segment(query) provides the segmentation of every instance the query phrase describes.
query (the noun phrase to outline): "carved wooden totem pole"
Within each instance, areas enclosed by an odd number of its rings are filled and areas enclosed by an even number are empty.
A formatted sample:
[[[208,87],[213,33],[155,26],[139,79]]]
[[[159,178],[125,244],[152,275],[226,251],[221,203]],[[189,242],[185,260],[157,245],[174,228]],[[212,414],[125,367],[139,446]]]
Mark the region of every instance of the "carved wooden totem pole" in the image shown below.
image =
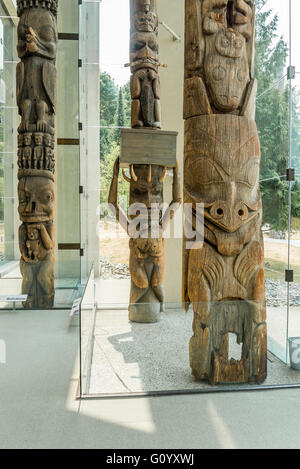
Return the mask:
[[[135,322],[150,323],[157,322],[164,307],[163,281],[165,265],[163,232],[181,201],[180,189],[177,166],[173,170],[173,200],[169,207],[163,214],[163,209],[153,210],[153,207],[163,205],[163,182],[166,175],[167,169],[164,165],[164,155],[161,156],[161,165],[151,163],[151,154],[145,164],[129,164],[130,172],[128,177],[123,169],[123,175],[130,185],[130,202],[131,208],[139,204],[146,209],[138,212],[139,221],[136,234],[132,232],[136,215],[130,216],[130,222],[117,204],[118,180],[120,164],[119,158],[115,164],[114,173],[109,196],[109,203],[113,204],[117,211],[117,218],[130,237],[130,260],[131,286],[129,314],[129,319]],[[159,146],[160,138],[161,119],[160,102],[160,88],[158,72],[159,63],[158,50],[158,21],[156,0],[131,0],[131,29],[130,50],[132,113],[132,128],[147,128]],[[138,131],[136,137],[143,136]]]
[[[55,194],[54,183],[55,162],[54,150],[56,91],[56,70],[55,65],[58,35],[57,30],[57,12],[58,0],[17,0],[19,20],[18,29],[18,43],[17,47],[18,55],[21,60],[17,66],[17,103],[21,117],[21,121],[18,131],[18,179],[19,213],[22,223],[19,229],[19,243],[21,254],[20,267],[23,278],[22,293],[28,295],[27,300],[23,305],[28,308],[48,308],[53,306],[54,294],[54,201]]]
[[[259,185],[260,149],[255,120],[256,82],[253,75],[255,21],[253,0],[186,0],[185,75],[184,117],[185,122],[184,193],[184,201],[193,205],[190,222],[194,228],[197,221],[202,220],[204,241],[199,249],[184,249],[184,279],[183,294],[186,307],[191,302],[194,311],[193,336],[190,342],[190,362],[193,374],[198,380],[207,379],[212,383],[263,382],[266,377],[267,359],[267,343],[265,302],[263,241],[261,232],[262,206]],[[238,344],[242,344],[241,360],[235,360],[228,357],[230,333],[235,334]]]

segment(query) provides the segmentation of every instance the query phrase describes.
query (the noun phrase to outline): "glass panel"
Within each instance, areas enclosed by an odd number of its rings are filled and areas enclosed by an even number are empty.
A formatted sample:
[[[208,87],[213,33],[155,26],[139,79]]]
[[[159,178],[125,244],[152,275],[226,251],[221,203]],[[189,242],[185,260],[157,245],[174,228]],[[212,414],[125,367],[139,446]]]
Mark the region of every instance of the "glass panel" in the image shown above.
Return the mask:
[[[92,269],[89,275],[88,281],[85,288],[80,305],[80,367],[81,371],[80,378],[80,395],[87,395],[90,384],[90,364],[93,352],[93,341],[95,318],[95,306],[94,283],[94,270]]]
[[[82,61],[82,66],[79,70],[80,102],[80,120],[82,127],[80,134],[80,182],[82,193],[80,200],[81,208],[81,244],[84,250],[81,259],[81,277],[83,282],[88,277],[93,263],[95,267],[95,275],[99,275],[99,240],[97,234],[97,227],[99,219],[99,189],[100,181],[99,154],[100,150],[99,135],[99,105],[100,96],[99,77],[100,73],[99,64],[99,15],[100,5],[98,1],[83,2],[80,8],[80,57]]]
[[[22,278],[20,270],[20,253],[18,239],[18,231],[20,224],[18,212],[17,177],[17,128],[20,120],[16,103],[16,65],[19,61],[16,52],[18,18],[16,16],[8,17],[1,1],[0,4],[0,165],[0,300],[0,308],[23,308],[22,302],[9,297],[19,295],[22,290]],[[79,147],[59,145],[56,150],[56,160],[57,164],[56,173],[57,178],[56,243],[61,243],[80,245],[79,204]],[[57,130],[57,137],[63,139],[74,138],[78,139],[78,84],[77,75],[78,53],[78,41],[59,40],[57,65],[58,73]],[[79,248],[75,250],[56,251],[55,274],[55,308],[69,308],[78,294],[80,279],[80,253]],[[67,6],[63,6],[65,2],[60,2],[59,23],[59,32],[78,32],[78,0],[70,0]],[[69,3],[73,4],[71,11]]]
[[[78,33],[78,0],[68,0],[67,2],[63,1],[59,2],[58,19],[58,29],[59,33]]]
[[[187,313],[171,304],[166,304],[166,311],[162,315],[160,321],[154,324],[144,324],[128,321],[128,310],[121,304],[115,306],[110,303],[99,308],[95,315],[89,307],[83,316],[86,325],[82,329],[82,343],[85,344],[82,354],[83,368],[83,393],[89,396],[96,395],[100,397],[109,394],[129,395],[133,393],[144,393],[196,391],[213,392],[217,390],[237,390],[254,389],[246,383],[227,384],[217,384],[213,386],[205,379],[197,381],[192,375],[189,357],[189,344],[192,336],[193,318],[192,308]],[[273,355],[268,353],[268,377],[260,386],[275,386],[283,384],[300,384],[300,376]],[[223,358],[239,361],[247,353],[248,345],[237,344],[238,328],[232,327],[232,333],[216,335],[214,340],[224,340]],[[221,310],[233,313],[237,302],[231,301],[223,301]],[[261,308],[258,303],[250,303],[247,318],[251,308]],[[248,353],[255,364],[255,348]],[[112,296],[116,290],[112,282],[110,287]],[[90,355],[90,362],[88,367],[86,357]],[[206,306],[198,304],[197,309]],[[90,347],[92,343],[92,354]]]
[[[60,40],[58,48],[58,58],[57,62],[58,76],[58,81],[57,100],[59,108],[57,123],[57,137],[65,139],[68,138],[78,138],[78,77],[78,41]]]
[[[286,169],[288,165],[289,145],[289,91],[286,70],[288,59],[289,33],[289,20],[288,9],[280,0],[269,0],[261,3],[257,7],[256,64],[256,75],[258,82],[258,91],[256,115],[256,120],[259,132],[261,148],[261,187],[263,206],[263,227],[265,254],[266,295],[269,350],[282,360],[286,360],[287,291],[287,284],[285,280],[285,272],[288,262],[288,185],[286,181]]]

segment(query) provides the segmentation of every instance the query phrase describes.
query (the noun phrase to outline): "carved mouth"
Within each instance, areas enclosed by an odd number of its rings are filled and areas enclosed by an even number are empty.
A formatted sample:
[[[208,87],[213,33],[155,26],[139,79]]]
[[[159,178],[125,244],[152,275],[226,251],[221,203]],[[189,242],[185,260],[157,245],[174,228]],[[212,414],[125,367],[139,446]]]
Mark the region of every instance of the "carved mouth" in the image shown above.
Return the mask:
[[[27,222],[46,222],[50,220],[49,215],[41,214],[33,214],[23,215],[22,213],[21,217],[22,221]]]
[[[215,303],[212,307],[214,316],[218,317],[218,320],[214,321],[215,326],[213,330],[213,377],[212,381],[225,383],[228,382],[246,382],[248,377],[249,369],[249,359],[250,345],[245,339],[248,335],[252,336],[251,332],[253,312],[254,306],[249,302],[241,300],[229,300],[231,299]],[[229,356],[229,351],[230,347],[229,340],[232,334],[235,336],[237,345],[242,345],[240,353],[240,357],[236,356],[235,358]]]

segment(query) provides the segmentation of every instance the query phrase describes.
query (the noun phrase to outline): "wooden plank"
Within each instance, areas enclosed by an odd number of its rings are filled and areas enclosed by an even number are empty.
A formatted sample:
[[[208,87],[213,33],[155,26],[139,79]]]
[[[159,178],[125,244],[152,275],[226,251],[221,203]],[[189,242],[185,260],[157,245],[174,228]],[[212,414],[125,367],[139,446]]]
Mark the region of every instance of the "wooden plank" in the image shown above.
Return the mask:
[[[177,141],[178,132],[170,131],[135,129],[121,129],[121,136],[120,165],[122,169],[133,164],[147,164],[158,165],[168,167],[176,167]]]

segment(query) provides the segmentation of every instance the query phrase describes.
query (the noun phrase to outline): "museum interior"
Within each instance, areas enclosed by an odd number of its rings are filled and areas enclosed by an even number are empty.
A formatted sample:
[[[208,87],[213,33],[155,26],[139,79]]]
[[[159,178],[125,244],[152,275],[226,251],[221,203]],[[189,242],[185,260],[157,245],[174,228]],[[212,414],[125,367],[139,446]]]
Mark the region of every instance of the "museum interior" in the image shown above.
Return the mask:
[[[300,386],[300,69],[298,13],[300,9],[299,0],[179,0],[173,10],[168,0],[0,0],[0,306],[2,313],[23,315],[40,312],[65,316],[76,329],[79,360],[77,397],[84,399],[112,396],[132,396],[253,390]]]

